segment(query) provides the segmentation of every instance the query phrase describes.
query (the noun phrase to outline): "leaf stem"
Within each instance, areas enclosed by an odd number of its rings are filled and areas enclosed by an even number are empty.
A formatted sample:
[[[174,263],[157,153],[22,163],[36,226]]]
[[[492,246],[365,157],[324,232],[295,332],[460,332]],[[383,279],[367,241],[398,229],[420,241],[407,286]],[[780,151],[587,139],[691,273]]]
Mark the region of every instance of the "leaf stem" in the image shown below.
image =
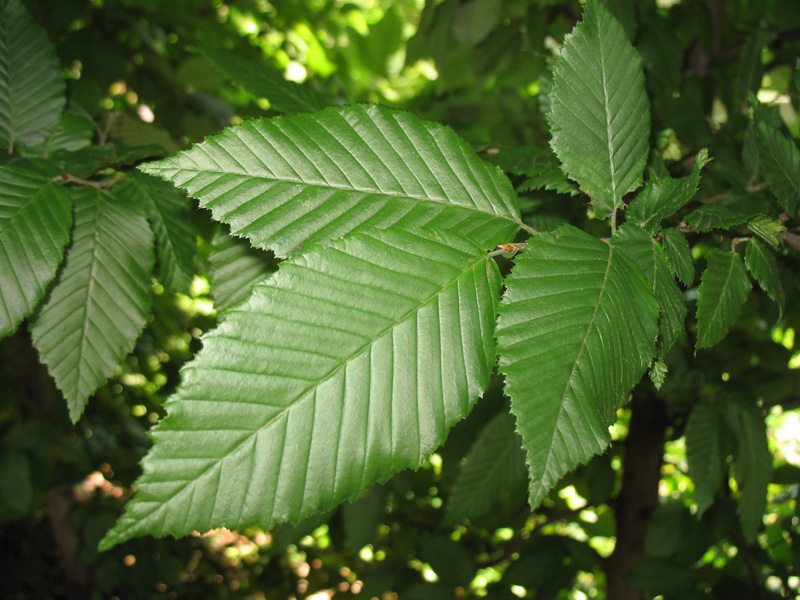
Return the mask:
[[[521,227],[523,229],[533,235],[539,235],[539,231],[534,228],[527,225],[521,221],[517,222]]]

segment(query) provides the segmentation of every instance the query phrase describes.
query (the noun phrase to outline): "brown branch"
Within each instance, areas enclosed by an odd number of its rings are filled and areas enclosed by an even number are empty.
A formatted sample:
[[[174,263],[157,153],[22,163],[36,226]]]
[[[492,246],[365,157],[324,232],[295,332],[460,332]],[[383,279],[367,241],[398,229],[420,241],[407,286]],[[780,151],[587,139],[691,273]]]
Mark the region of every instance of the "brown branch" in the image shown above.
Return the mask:
[[[110,189],[120,178],[114,178],[102,181],[93,181],[74,176],[65,172],[60,177],[61,180],[67,183],[73,183],[93,187],[99,189]]]

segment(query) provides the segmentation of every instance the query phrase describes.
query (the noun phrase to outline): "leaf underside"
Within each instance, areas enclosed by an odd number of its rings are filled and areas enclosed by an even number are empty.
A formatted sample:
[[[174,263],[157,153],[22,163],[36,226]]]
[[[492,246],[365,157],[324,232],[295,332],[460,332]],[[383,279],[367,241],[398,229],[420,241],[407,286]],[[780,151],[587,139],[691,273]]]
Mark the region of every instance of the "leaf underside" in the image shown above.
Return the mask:
[[[698,337],[696,343],[696,349],[710,347],[724,338],[745,302],[752,287],[742,260],[737,254],[714,249],[707,256],[707,267],[703,273],[698,291],[697,314]]]
[[[48,177],[23,169],[12,167],[0,167],[0,338],[13,333],[18,327],[22,320],[31,314],[42,299],[62,260],[72,224],[72,213],[70,197],[61,185],[51,181]]]
[[[321,113],[248,121],[171,158],[141,167],[146,172],[167,179],[199,199],[200,205],[211,210],[214,218],[230,225],[233,234],[248,238],[254,247],[272,250],[280,257],[353,232],[396,227],[406,228],[431,227],[458,232],[480,245],[492,245],[512,239],[519,226],[519,211],[511,184],[499,169],[482,161],[451,129],[418,119],[411,114],[375,105],[329,108]]]
[[[767,491],[773,468],[773,458],[769,448],[765,423],[761,415],[750,407],[738,406],[738,433],[739,447],[736,457],[736,479],[742,493],[737,506],[745,538],[750,542],[754,541],[762,523],[767,501]]]
[[[721,484],[724,472],[724,458],[722,454],[722,441],[721,434],[722,420],[717,407],[709,402],[701,402],[694,406],[690,415],[686,430],[686,448],[689,471],[695,486],[695,501],[698,507],[698,519],[713,504],[715,495]]]
[[[505,281],[507,289],[501,304],[497,333],[500,371],[506,376],[506,389],[527,454],[530,479],[530,502],[535,508],[561,476],[606,447],[610,439],[608,428],[615,418],[615,411],[626,402],[630,390],[646,370],[654,355],[657,332],[658,305],[640,271],[620,250],[570,226],[562,226],[551,234],[542,234],[531,240],[527,249],[517,259],[511,274]]]
[[[218,232],[213,239],[209,256],[211,292],[218,312],[223,311],[247,298],[255,284],[263,280],[278,267],[272,254],[251,247],[246,240],[233,238],[224,230]]]
[[[551,109],[548,114],[552,135],[551,145],[568,176],[578,182],[582,190],[592,197],[592,204],[599,218],[606,218],[622,205],[624,195],[640,186],[648,155],[649,119],[649,105],[645,91],[641,60],[628,39],[622,26],[598,0],[587,2],[583,20],[565,39],[563,50],[553,73],[553,84],[550,96]]]
[[[478,246],[461,237],[443,232],[412,233],[395,230],[363,233],[282,262],[278,273],[255,287],[249,300],[232,308],[219,328],[204,337],[204,349],[184,371],[180,390],[167,404],[168,416],[152,431],[154,446],[143,462],[144,472],[126,512],[100,545],[105,549],[138,534],[179,535],[220,526],[238,528],[256,523],[267,529],[285,520],[296,521],[360,496],[374,481],[384,481],[401,469],[418,466],[444,440],[451,426],[467,415],[487,385],[494,361],[493,325],[501,281],[497,267]]]
[[[119,362],[132,350],[149,314],[151,299],[150,275],[153,267],[153,236],[146,221],[124,202],[116,199],[111,192],[84,189],[72,192],[75,213],[73,235],[61,270],[46,302],[31,327],[33,343],[67,401],[71,418],[76,421],[82,413],[89,397],[114,371]]]
[[[0,146],[10,148],[17,144],[30,146],[44,141],[57,124],[65,102],[64,92],[65,85],[60,66],[52,43],[46,33],[30,15],[20,0],[0,0],[0,92]]]

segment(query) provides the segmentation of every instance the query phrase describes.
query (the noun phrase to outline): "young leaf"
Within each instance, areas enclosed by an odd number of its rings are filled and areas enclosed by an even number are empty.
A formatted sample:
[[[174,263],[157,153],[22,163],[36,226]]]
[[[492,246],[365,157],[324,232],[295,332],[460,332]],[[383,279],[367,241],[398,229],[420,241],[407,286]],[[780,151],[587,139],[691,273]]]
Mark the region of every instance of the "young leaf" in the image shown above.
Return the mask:
[[[794,142],[766,121],[761,120],[755,123],[755,140],[759,155],[759,162],[766,180],[770,184],[771,190],[781,206],[786,210],[790,217],[796,216],[800,205],[800,152]]]
[[[525,458],[521,439],[515,430],[514,417],[508,412],[502,411],[488,422],[476,439],[466,458],[467,462],[459,471],[452,488],[444,523],[450,524],[483,515],[504,498],[519,484],[524,482],[526,477]]]
[[[72,221],[71,201],[65,189],[59,184],[36,172],[11,166],[0,167],[0,338],[13,333],[24,318],[30,315],[43,297],[61,262],[69,237]]]
[[[181,535],[220,526],[237,528],[256,523],[267,529],[284,520],[297,521],[346,500],[359,498],[374,481],[384,481],[401,469],[417,467],[444,440],[451,426],[467,415],[487,384],[494,364],[493,325],[501,281],[498,268],[480,247],[454,234],[374,230],[340,240],[283,262],[275,275],[256,286],[247,301],[232,308],[219,328],[204,337],[204,349],[184,371],[183,385],[166,405],[169,414],[153,431],[154,446],[144,461],[144,472],[126,512],[100,545],[105,549],[136,535]]]
[[[752,239],[747,242],[744,260],[748,269],[764,291],[768,294],[770,298],[778,304],[782,313],[785,303],[785,295],[780,280],[780,275],[777,262],[773,253],[769,250],[757,239]]]
[[[698,335],[695,349],[710,347],[724,338],[737,316],[748,296],[752,287],[741,259],[736,253],[714,249],[706,256],[707,266],[703,273],[698,291],[697,310]]]
[[[116,198],[112,192],[85,189],[73,192],[72,197],[75,209],[75,222],[72,241],[67,251],[63,267],[47,300],[31,328],[33,342],[41,358],[66,398],[72,420],[77,422],[89,397],[113,372],[118,363],[132,350],[149,314],[151,299],[150,275],[153,267],[153,236],[145,219],[125,202]]]
[[[245,240],[231,237],[226,231],[221,230],[214,236],[209,254],[211,293],[214,298],[216,308],[219,313],[240,302],[249,296],[254,285],[264,279],[278,267],[270,253],[252,248]]]
[[[695,163],[691,174],[683,178],[677,179],[666,177],[649,182],[630,204],[626,213],[626,220],[635,223],[652,235],[658,232],[662,220],[672,215],[692,199],[697,190],[700,179],[700,170],[709,160],[707,149],[701,149],[695,158]]]
[[[676,229],[667,229],[662,231],[663,246],[669,261],[671,272],[681,281],[687,286],[693,285],[695,273],[693,257],[687,241],[684,235]]]
[[[767,487],[770,481],[773,467],[772,462],[772,455],[769,449],[764,418],[756,411],[742,405],[738,407],[738,435],[739,447],[736,456],[736,479],[742,492],[737,506],[745,538],[750,542],[754,541],[762,522],[767,500]]]
[[[623,251],[641,270],[660,306],[660,315],[658,349],[658,357],[662,360],[683,331],[687,309],[684,297],[672,276],[666,256],[660,245],[656,242],[643,230],[635,226],[626,224],[618,230],[612,241],[613,245]]]
[[[542,234],[531,240],[527,249],[519,255],[511,274],[506,280],[506,291],[501,305],[497,334],[501,372],[506,376],[506,389],[527,454],[530,477],[530,502],[535,508],[561,476],[606,447],[610,440],[608,428],[615,418],[615,411],[624,404],[632,387],[643,375],[655,354],[659,306],[639,269],[618,249],[570,226],[562,226],[551,234]]]
[[[16,144],[33,145],[44,141],[57,124],[65,102],[65,83],[53,45],[44,29],[34,20],[20,0],[0,0],[0,39],[4,40],[0,48],[0,144],[11,152]]]
[[[278,71],[261,61],[254,60],[237,52],[216,48],[202,48],[201,51],[221,73],[232,81],[257,97],[268,99],[273,109],[288,115],[306,112],[315,112],[323,109],[327,106],[316,93],[307,85],[302,85],[285,79]]]
[[[713,504],[715,495],[721,484],[724,472],[724,461],[722,441],[722,420],[716,405],[704,400],[694,406],[690,414],[686,430],[686,449],[690,475],[695,485],[694,497],[698,507],[698,519]]]
[[[762,215],[758,215],[752,219],[747,223],[747,227],[764,241],[770,245],[773,250],[777,251],[781,243],[780,233],[786,231],[786,227],[778,221]]]
[[[590,0],[586,5],[584,18],[566,38],[560,58],[554,70],[553,85],[550,95],[551,110],[548,114],[552,132],[551,144],[568,176],[577,181],[583,190],[591,196],[594,209],[600,218],[608,217],[621,206],[624,195],[640,186],[648,155],[649,107],[644,85],[642,62],[619,23],[598,0]]]
[[[340,108],[331,108],[319,113],[250,121],[231,128],[177,156],[142,167],[144,171],[171,181],[199,199],[201,206],[211,209],[214,218],[230,225],[232,233],[248,238],[254,247],[274,250],[279,257],[355,231],[381,229],[391,226],[412,227],[435,227],[458,232],[487,247],[513,238],[519,223],[519,212],[510,182],[497,168],[484,162],[449,128],[423,121],[410,114],[375,105]]]
[[[156,255],[157,261],[156,278],[169,290],[188,294],[194,272],[193,263],[196,241],[185,196],[172,186],[158,179],[132,172],[114,186],[116,195],[129,201],[131,206],[140,205],[151,224],[156,238]]]

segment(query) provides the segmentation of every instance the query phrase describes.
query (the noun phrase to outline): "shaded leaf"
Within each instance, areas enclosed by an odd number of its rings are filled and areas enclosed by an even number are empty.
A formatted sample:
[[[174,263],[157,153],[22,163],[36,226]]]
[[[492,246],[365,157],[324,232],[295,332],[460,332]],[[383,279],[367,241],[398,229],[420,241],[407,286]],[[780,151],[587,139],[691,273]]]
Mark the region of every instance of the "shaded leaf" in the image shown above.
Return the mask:
[[[740,517],[744,536],[750,542],[754,541],[761,525],[767,502],[767,488],[772,475],[772,455],[769,448],[765,423],[763,418],[757,411],[738,404],[738,436],[739,446],[736,458],[735,476],[742,493],[737,506]]]
[[[117,199],[112,192],[84,189],[71,192],[75,210],[73,235],[63,266],[46,302],[31,327],[33,342],[42,360],[66,398],[72,420],[77,422],[89,397],[114,371],[119,362],[132,350],[149,314],[151,299],[150,275],[153,265],[153,237],[147,222],[124,201]]]
[[[479,247],[456,235],[379,230],[339,240],[281,263],[280,271],[254,289],[247,301],[232,308],[218,329],[204,336],[204,349],[184,370],[183,384],[165,406],[169,415],[152,430],[154,445],[143,463],[144,471],[125,513],[100,545],[106,549],[136,535],[181,535],[218,526],[237,528],[257,523],[265,529],[288,519],[294,522],[363,494],[370,485],[408,467],[416,468],[443,442],[451,426],[467,415],[489,381],[494,361],[493,325],[501,281],[498,268]]]
[[[696,232],[708,232],[717,229],[727,229],[733,226],[738,225],[747,221],[750,215],[743,214],[732,209],[721,205],[706,205],[694,210],[685,216],[685,220]]]
[[[800,152],[794,142],[774,127],[764,120],[758,120],[754,127],[756,145],[759,155],[759,162],[766,180],[770,185],[771,190],[779,203],[790,216],[796,216],[800,205]]]
[[[672,215],[692,199],[697,190],[700,179],[700,170],[709,160],[707,149],[701,149],[695,159],[695,163],[691,174],[683,178],[677,179],[665,177],[648,183],[630,204],[626,213],[626,220],[635,223],[652,235],[658,231],[662,220]]]
[[[248,238],[254,247],[274,250],[279,257],[355,231],[382,229],[390,226],[411,227],[436,227],[455,231],[488,246],[512,239],[518,227],[519,213],[511,184],[497,168],[485,163],[449,128],[423,121],[410,114],[374,105],[356,105],[309,115],[249,121],[232,128],[177,156],[141,167],[146,172],[171,181],[200,200],[200,205],[211,210],[214,218],[230,225],[232,233]]]
[[[521,439],[515,430],[514,416],[507,412],[502,411],[490,421],[481,431],[466,457],[467,463],[460,468],[451,490],[444,522],[450,524],[483,515],[497,503],[506,497],[519,483],[524,482],[526,477],[525,458]]]
[[[245,299],[250,293],[254,285],[261,281],[277,269],[277,263],[271,253],[252,248],[245,240],[231,237],[225,230],[221,230],[214,236],[209,254],[211,293],[214,299],[217,311],[223,311]]]
[[[530,503],[536,507],[552,486],[568,471],[604,449],[610,441],[608,426],[614,421],[616,410],[626,402],[630,390],[645,372],[654,355],[659,307],[639,269],[619,250],[570,226],[563,226],[551,234],[542,234],[531,240],[527,249],[518,256],[511,274],[506,280],[506,291],[501,305],[497,332],[500,372],[506,376],[506,389],[527,454],[530,479]]]
[[[707,266],[703,273],[698,291],[697,310],[698,335],[695,349],[710,347],[724,338],[737,316],[748,296],[752,287],[741,259],[737,254],[714,249],[706,256]]]
[[[455,586],[468,586],[475,574],[476,568],[475,562],[465,546],[443,535],[435,535],[423,539],[420,544],[420,557],[424,562],[428,563],[443,583]]]
[[[30,146],[44,141],[57,124],[65,102],[65,85],[59,62],[52,43],[44,29],[34,20],[20,0],[0,0],[0,37],[3,41],[0,51],[0,145],[8,148],[9,152],[18,144]]]
[[[166,130],[151,123],[147,123],[129,114],[122,112],[115,117],[111,129],[111,138],[130,148],[134,148],[142,146],[160,146],[166,154],[173,154],[178,151],[179,147]]]
[[[758,215],[750,220],[747,224],[748,228],[768,244],[770,245],[773,250],[777,251],[782,242],[780,235],[782,232],[786,231],[786,227],[778,221],[762,215]]]
[[[342,507],[342,517],[346,534],[352,549],[356,551],[373,542],[378,528],[385,513],[386,492],[382,486],[375,485],[370,488],[363,497],[352,503],[345,503]]]
[[[686,430],[686,449],[690,475],[694,483],[694,494],[698,509],[697,514],[698,520],[708,508],[713,504],[715,496],[722,482],[725,468],[722,441],[722,420],[717,405],[708,401],[704,401],[694,405],[690,414]]]
[[[621,206],[624,195],[640,186],[648,155],[649,107],[644,85],[642,62],[619,23],[599,1],[593,0],[586,5],[583,21],[565,39],[564,46],[554,71],[548,116],[552,134],[551,144],[567,175],[578,182],[582,190],[592,196],[592,204],[598,216],[605,219]]]
[[[757,239],[752,239],[747,242],[744,259],[747,268],[762,288],[769,296],[774,301],[778,304],[782,313],[785,303],[785,295],[780,280],[780,275],[777,261],[773,253],[769,250]]]
[[[49,178],[29,170],[10,166],[0,167],[0,338],[13,333],[24,319],[31,314],[42,299],[60,264],[68,241],[72,222],[71,200],[63,187]]]
[[[255,60],[236,52],[218,48],[202,48],[201,51],[222,74],[241,87],[258,98],[267,98],[274,110],[290,115],[305,112],[314,112],[324,109],[326,105],[319,96],[306,84],[302,85],[286,79],[275,69],[261,61]]]
[[[684,235],[676,229],[666,229],[662,231],[662,241],[672,273],[687,286],[693,285],[695,275],[694,262],[689,245]]]
[[[484,157],[487,161],[500,167],[505,171],[520,175],[524,175],[528,178],[520,185],[519,190],[524,191],[543,189],[551,190],[576,196],[580,191],[575,184],[570,181],[561,169],[558,159],[551,149],[547,149],[532,145],[525,145],[519,147],[502,150],[496,154],[491,154]]]

